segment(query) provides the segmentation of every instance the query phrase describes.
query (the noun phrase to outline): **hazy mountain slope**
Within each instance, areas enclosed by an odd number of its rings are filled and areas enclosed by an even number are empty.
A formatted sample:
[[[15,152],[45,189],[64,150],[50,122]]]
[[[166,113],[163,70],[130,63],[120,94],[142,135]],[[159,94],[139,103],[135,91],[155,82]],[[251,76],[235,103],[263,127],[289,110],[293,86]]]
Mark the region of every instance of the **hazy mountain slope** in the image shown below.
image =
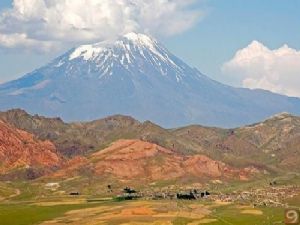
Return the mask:
[[[67,121],[85,121],[117,114],[129,115],[142,121],[150,120],[162,126],[169,127],[181,126],[194,123],[213,126],[232,127],[256,122],[274,114],[284,111],[300,115],[300,99],[282,96],[265,91],[233,88],[214,81],[205,76],[195,69],[189,66],[172,54],[158,42],[152,38],[142,34],[131,33],[119,39],[91,45],[84,45],[70,51],[54,60],[49,64],[28,74],[20,79],[0,85],[0,109],[22,108],[32,113],[37,113],[48,116],[58,116]]]

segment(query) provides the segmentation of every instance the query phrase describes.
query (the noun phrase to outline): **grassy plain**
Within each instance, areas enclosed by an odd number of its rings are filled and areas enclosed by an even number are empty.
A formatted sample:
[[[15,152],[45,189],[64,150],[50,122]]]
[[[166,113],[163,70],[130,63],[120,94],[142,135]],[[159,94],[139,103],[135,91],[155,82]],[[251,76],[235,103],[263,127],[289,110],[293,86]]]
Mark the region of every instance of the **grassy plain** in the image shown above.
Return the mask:
[[[70,198],[54,201],[53,200],[40,202],[39,201],[25,202],[7,202],[0,205],[0,225],[32,225],[36,224],[47,225],[62,225],[66,224],[71,225],[115,225],[119,224],[126,225],[199,225],[203,224],[214,225],[256,225],[283,224],[283,218],[284,208],[274,208],[262,207],[254,208],[250,206],[246,206],[236,205],[228,203],[216,202],[163,200],[159,201],[144,201],[146,200],[116,202],[111,200],[95,203],[89,203],[81,198]]]
[[[108,225],[200,225],[204,224],[211,225],[257,225],[284,224],[284,207],[256,207],[246,202],[242,205],[224,202],[208,200],[183,201],[177,200],[160,200],[116,201],[112,198],[103,198],[103,193],[95,194],[97,190],[106,190],[104,185],[99,185],[100,181],[88,182],[79,178],[59,182],[61,186],[56,190],[49,190],[45,189],[45,184],[42,180],[30,182],[0,183],[0,221],[0,225]],[[214,190],[214,192],[231,193],[237,191],[247,190],[260,187],[267,187],[269,179],[252,182],[223,184],[209,186],[207,190]],[[289,180],[288,184],[292,184],[299,185],[298,176],[294,177],[277,177],[276,180],[281,184],[286,185],[285,180]],[[291,206],[300,208],[300,192],[299,195],[285,201]],[[74,186],[83,193],[79,196],[69,196],[68,194]],[[166,185],[167,184],[157,184],[156,188]]]

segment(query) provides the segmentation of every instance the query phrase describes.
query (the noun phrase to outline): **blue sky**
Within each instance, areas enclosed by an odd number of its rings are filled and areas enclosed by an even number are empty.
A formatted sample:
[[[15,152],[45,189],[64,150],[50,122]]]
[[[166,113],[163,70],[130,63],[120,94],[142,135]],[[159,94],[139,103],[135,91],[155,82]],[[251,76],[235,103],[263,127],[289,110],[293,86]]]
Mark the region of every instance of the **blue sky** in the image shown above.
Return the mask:
[[[206,13],[201,21],[187,31],[167,38],[162,38],[162,42],[175,54],[205,74],[219,81],[236,86],[242,86],[242,83],[235,82],[233,78],[225,74],[221,70],[223,64],[231,60],[237,51],[246,47],[255,39],[270,49],[277,49],[286,44],[290,47],[296,50],[300,50],[300,0],[208,0],[202,1],[196,4]],[[1,71],[0,78],[0,82],[14,79],[46,63],[54,57],[63,52],[63,50],[54,52],[42,53],[38,53],[32,50],[8,49],[2,49],[0,52],[0,65]],[[0,5],[0,10],[10,7],[12,1],[6,0],[1,0]]]
[[[3,0],[0,2],[0,6],[1,8],[10,7],[12,1],[10,0]]]
[[[209,76],[222,81],[227,82],[227,78],[221,73],[220,69],[223,63],[227,61],[234,55],[236,51],[248,45],[251,41],[256,40],[260,41],[270,48],[277,48],[285,44],[300,50],[300,1],[296,0],[287,1],[283,0],[213,0],[206,3],[210,7],[209,13],[202,22],[188,32],[166,41],[166,45],[177,54],[185,59],[204,73]]]

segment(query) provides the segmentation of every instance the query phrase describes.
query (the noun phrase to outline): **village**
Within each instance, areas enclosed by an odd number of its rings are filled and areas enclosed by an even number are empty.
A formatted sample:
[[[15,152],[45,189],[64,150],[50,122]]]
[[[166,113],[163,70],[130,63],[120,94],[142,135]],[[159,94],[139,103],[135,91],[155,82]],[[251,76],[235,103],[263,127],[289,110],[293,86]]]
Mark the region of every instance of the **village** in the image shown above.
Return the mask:
[[[115,197],[119,200],[132,200],[136,199],[153,200],[191,200],[208,201],[206,202],[215,201],[238,204],[243,205],[251,205],[254,207],[291,207],[286,200],[299,196],[300,192],[300,186],[295,185],[283,186],[271,186],[269,187],[258,189],[250,189],[246,191],[234,191],[230,193],[212,192],[205,190],[194,189],[190,190],[182,190],[178,191],[172,190],[171,191],[163,190],[154,192],[149,190],[143,191],[137,191],[133,189],[128,187],[124,188],[123,193]]]

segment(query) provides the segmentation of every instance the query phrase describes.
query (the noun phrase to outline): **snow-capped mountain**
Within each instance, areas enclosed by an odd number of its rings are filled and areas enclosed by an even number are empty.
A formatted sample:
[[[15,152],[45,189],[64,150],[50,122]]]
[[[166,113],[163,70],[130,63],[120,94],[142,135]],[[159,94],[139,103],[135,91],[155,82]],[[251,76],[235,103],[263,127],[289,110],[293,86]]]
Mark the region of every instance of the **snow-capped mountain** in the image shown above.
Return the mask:
[[[0,85],[0,109],[4,110],[12,108],[22,108],[32,113],[36,113],[48,116],[58,116],[68,121],[89,120],[116,114],[130,115],[141,120],[150,120],[166,127],[172,127],[195,123],[214,126],[230,127],[252,123],[283,111],[300,114],[300,99],[283,96],[260,90],[239,89],[224,85],[210,79],[202,74],[196,69],[192,68],[168,51],[164,46],[154,39],[143,34],[130,33],[118,39],[89,45],[83,45],[70,51],[54,60],[49,64],[28,74],[17,80]]]

